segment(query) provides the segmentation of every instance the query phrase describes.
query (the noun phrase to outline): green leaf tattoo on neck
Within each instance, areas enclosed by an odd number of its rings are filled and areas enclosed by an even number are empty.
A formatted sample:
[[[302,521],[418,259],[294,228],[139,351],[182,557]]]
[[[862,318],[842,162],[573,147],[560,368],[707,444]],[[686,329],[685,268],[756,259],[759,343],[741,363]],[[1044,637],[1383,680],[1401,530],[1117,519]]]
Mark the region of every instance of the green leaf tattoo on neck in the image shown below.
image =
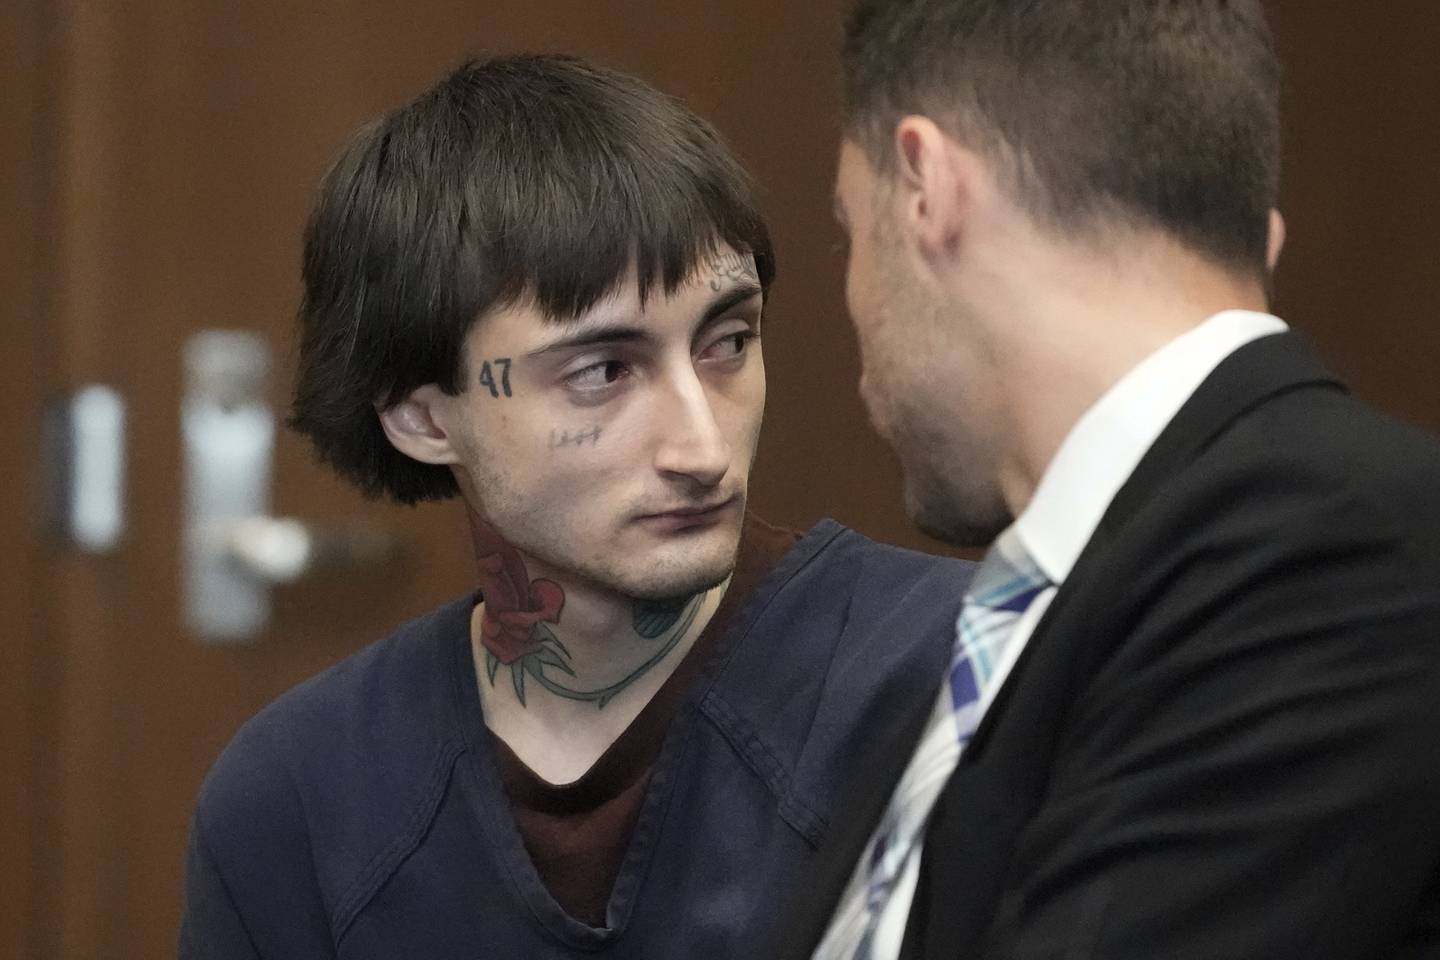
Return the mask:
[[[636,600],[633,618],[634,631],[640,636],[647,639],[653,639],[659,636],[672,626],[682,615],[691,598],[681,598],[670,600],[656,601]]]
[[[658,641],[655,651],[642,663],[618,681],[602,688],[587,690],[570,687],[551,676],[546,670],[552,669],[568,677],[577,677],[570,664],[571,656],[561,641],[545,623],[536,623],[532,628],[530,650],[510,664],[512,685],[521,707],[526,706],[526,677],[530,678],[553,695],[574,701],[595,703],[598,709],[603,709],[620,693],[662,661],[690,630],[709,591],[687,598],[663,601],[636,601],[632,622],[636,634],[645,639]],[[487,649],[485,658],[488,681],[494,686],[500,660]]]

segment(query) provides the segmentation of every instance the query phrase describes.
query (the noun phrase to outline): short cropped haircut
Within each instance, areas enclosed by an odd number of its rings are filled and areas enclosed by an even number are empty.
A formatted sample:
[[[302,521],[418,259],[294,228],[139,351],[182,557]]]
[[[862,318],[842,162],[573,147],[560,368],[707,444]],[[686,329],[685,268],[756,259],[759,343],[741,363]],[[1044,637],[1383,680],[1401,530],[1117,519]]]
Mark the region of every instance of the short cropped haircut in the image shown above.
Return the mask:
[[[745,174],[715,130],[679,102],[634,78],[561,56],[516,56],[470,62],[409,104],[362,128],[323,178],[305,234],[298,380],[289,424],[310,438],[319,456],[371,496],[387,495],[405,504],[450,497],[459,491],[449,468],[410,460],[388,442],[376,413],[431,382],[453,396],[465,388],[463,345],[467,332],[491,310],[531,302],[552,322],[576,318],[617,287],[635,265],[643,299],[657,283],[670,294],[722,243],[753,258],[766,293],[775,273],[771,241]]]
[[[1038,221],[1064,230],[1088,230],[1116,222],[1162,228],[1191,248],[1228,268],[1264,277],[1269,210],[1276,204],[1279,186],[1279,67],[1259,0],[859,0],[847,21],[844,48],[848,132],[879,171],[893,173],[893,132],[904,115],[922,113],[997,165],[1008,193]]]

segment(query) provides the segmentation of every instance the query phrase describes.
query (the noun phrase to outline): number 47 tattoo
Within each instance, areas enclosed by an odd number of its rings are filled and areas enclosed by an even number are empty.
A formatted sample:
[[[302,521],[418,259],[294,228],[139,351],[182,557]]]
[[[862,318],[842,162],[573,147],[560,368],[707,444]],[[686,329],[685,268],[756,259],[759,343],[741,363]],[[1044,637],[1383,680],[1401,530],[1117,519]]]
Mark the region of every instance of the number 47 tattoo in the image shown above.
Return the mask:
[[[498,398],[502,395],[507,398],[512,396],[510,380],[510,368],[512,362],[510,358],[500,358],[493,360],[487,360],[482,363],[479,378],[479,384],[483,387],[488,388],[492,398]],[[500,369],[498,384],[491,365]]]

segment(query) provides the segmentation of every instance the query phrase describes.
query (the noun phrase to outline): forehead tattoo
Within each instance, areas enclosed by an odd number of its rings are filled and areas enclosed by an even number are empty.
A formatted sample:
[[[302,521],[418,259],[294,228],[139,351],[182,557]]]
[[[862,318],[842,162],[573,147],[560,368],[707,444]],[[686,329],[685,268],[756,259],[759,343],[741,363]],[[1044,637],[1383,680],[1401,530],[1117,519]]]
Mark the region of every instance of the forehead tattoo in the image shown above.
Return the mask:
[[[714,254],[705,262],[711,273],[709,284],[712,291],[720,291],[727,280],[733,282],[747,281],[758,284],[758,275],[752,255],[730,252],[721,254]]]

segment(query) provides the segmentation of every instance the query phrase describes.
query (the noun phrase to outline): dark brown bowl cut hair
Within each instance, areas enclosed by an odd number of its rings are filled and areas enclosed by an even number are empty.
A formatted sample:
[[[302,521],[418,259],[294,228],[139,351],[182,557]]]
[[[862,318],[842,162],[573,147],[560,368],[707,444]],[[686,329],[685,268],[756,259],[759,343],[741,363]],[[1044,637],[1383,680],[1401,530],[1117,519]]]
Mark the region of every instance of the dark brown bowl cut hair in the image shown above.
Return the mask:
[[[1269,210],[1277,204],[1280,161],[1278,97],[1280,70],[1259,0],[859,0],[847,21],[844,48],[848,133],[879,171],[893,173],[893,136],[898,121],[907,114],[924,114],[997,166],[1008,194],[1039,221],[1066,231],[1094,231],[1116,221],[1160,227],[1191,248],[1242,274],[1265,276]]]
[[[420,386],[432,383],[453,396],[466,389],[463,344],[468,331],[490,311],[520,302],[533,303],[550,322],[575,319],[615,289],[635,266],[642,300],[658,285],[669,295],[722,243],[754,258],[762,289],[768,294],[775,268],[772,244],[746,174],[713,128],[675,99],[632,77],[563,56],[523,55],[471,61],[418,98],[361,129],[324,176],[305,232],[298,379],[289,424],[311,440],[319,456],[371,496],[387,495],[402,503],[448,498],[459,491],[448,467],[418,463],[394,449],[384,434],[376,410],[390,408]]]

